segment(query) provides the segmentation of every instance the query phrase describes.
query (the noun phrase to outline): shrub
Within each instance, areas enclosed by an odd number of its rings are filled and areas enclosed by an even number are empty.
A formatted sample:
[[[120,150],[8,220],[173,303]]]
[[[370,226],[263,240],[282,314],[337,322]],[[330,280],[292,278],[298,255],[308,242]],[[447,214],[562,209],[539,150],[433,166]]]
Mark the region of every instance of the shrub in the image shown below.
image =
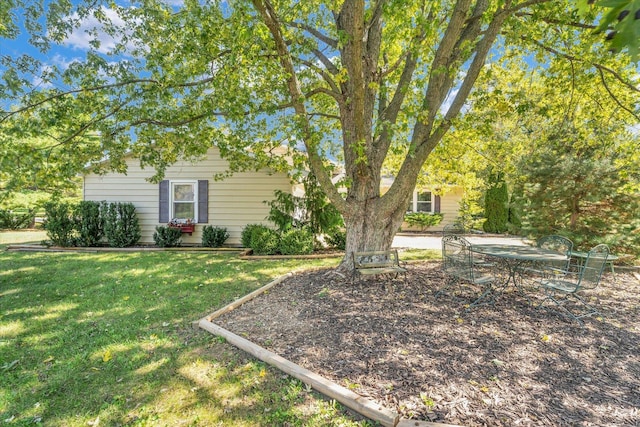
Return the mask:
[[[89,247],[98,246],[104,235],[104,213],[107,208],[106,202],[85,201],[81,201],[77,207],[76,212],[76,228],[78,232],[78,236],[75,243],[79,246]]]
[[[0,229],[9,229],[14,230],[27,228],[33,225],[35,220],[35,209],[20,209],[6,210],[0,209]]]
[[[422,231],[429,227],[437,225],[442,221],[443,215],[439,213],[429,214],[431,213],[417,212],[405,214],[404,221],[406,222],[411,226],[419,227]]]
[[[250,248],[251,246],[251,240],[254,230],[264,227],[263,225],[257,224],[247,224],[243,229],[241,233],[241,242],[242,246],[246,248]]]
[[[212,247],[217,248],[222,246],[228,238],[229,234],[226,228],[208,226],[203,227],[202,240],[202,246],[207,247]]]
[[[290,255],[309,254],[313,252],[314,246],[314,237],[312,233],[305,229],[291,229],[283,234],[280,240],[280,252],[285,255]]]
[[[278,252],[280,241],[280,236],[278,232],[265,226],[258,226],[252,231],[251,236],[250,246],[253,250],[255,254],[262,255],[270,255],[275,254]]]
[[[326,234],[325,239],[328,245],[337,249],[344,250],[346,249],[346,231],[342,229],[337,228],[332,229]]]
[[[134,205],[130,203],[110,203],[106,211],[104,227],[104,233],[111,247],[127,247],[137,244],[141,236],[139,223],[135,211]]]
[[[489,181],[490,187],[487,189],[485,197],[485,215],[487,219],[483,225],[484,231],[490,233],[504,233],[508,229],[507,224],[509,212],[508,208],[509,200],[507,186],[501,174],[491,174]]]
[[[171,227],[163,226],[156,226],[155,229],[156,230],[153,235],[153,239],[156,245],[163,248],[168,247],[177,247],[181,245],[181,241],[182,233],[180,229]]]
[[[50,241],[53,245],[66,247],[75,245],[75,223],[73,215],[74,209],[72,204],[65,202],[50,201],[45,204],[46,219],[44,223],[44,228]]]

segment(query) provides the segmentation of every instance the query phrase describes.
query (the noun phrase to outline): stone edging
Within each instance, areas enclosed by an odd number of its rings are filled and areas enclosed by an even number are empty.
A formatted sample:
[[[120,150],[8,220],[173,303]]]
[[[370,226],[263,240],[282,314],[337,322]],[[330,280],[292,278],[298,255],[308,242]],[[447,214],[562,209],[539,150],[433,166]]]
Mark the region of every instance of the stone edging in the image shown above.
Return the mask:
[[[226,313],[257,297],[294,274],[293,272],[279,277],[268,284],[218,310],[194,323],[194,325],[215,335],[225,338],[229,343],[312,387],[317,391],[339,402],[354,411],[386,427],[407,427],[411,426],[420,427],[461,427],[447,424],[402,419],[397,412],[384,408],[379,404],[331,381],[245,339],[221,327],[212,321]]]

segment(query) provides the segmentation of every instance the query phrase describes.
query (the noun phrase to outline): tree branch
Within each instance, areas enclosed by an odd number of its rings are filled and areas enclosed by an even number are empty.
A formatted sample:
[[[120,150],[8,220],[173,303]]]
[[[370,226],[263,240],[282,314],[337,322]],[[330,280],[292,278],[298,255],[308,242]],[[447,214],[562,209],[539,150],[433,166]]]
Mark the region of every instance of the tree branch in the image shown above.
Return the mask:
[[[341,93],[340,89],[336,84],[332,76],[327,74],[323,69],[317,66],[313,63],[309,61],[302,58],[295,58],[295,60],[313,70],[322,77],[323,80],[331,87],[334,92],[332,96],[338,101],[341,97]]]
[[[560,57],[564,58],[568,60],[583,63],[587,63],[582,59],[566,53],[561,52],[556,49],[547,46],[536,40],[533,40],[529,38],[522,37],[523,40],[527,41],[536,45],[546,51]],[[640,88],[636,87],[631,83],[623,78],[619,73],[614,70],[610,68],[597,63],[589,63],[598,70],[605,71],[615,77],[618,81],[631,90],[635,92],[640,92]]]
[[[331,178],[324,166],[322,159],[315,149],[318,144],[314,143],[306,108],[303,101],[304,97],[300,87],[294,65],[278,20],[277,14],[269,0],[251,0],[254,6],[272,35],[281,65],[288,77],[287,84],[293,107],[303,126],[303,136],[308,156],[309,166],[327,195],[336,208],[343,213],[347,212],[347,204],[331,181]]]
[[[311,34],[317,39],[323,43],[335,49],[338,45],[337,40],[334,39],[322,33],[316,29],[306,24],[295,22],[285,22],[285,25],[295,28],[301,29]]]
[[[640,123],[640,116],[633,111],[629,108],[623,105],[619,100],[612,92],[609,87],[605,79],[604,73],[602,69],[598,67],[598,70],[602,83],[609,95],[619,107],[626,111],[631,115]]]

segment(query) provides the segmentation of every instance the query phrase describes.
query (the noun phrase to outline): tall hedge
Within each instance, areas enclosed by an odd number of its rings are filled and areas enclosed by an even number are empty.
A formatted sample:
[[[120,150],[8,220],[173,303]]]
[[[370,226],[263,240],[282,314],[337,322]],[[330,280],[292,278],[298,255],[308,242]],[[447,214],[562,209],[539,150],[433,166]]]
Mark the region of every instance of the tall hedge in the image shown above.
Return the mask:
[[[76,240],[77,246],[92,247],[98,246],[104,236],[104,213],[108,206],[106,202],[86,201],[81,201],[76,210],[76,217],[78,236]]]
[[[110,247],[128,247],[137,244],[141,237],[140,227],[133,203],[111,203],[108,207],[105,218],[104,231],[109,243]]]
[[[486,220],[483,226],[484,232],[495,233],[503,233],[507,231],[507,226],[509,215],[509,199],[507,185],[503,178],[501,173],[491,174],[489,178],[489,187],[486,192],[485,199],[485,214]]]

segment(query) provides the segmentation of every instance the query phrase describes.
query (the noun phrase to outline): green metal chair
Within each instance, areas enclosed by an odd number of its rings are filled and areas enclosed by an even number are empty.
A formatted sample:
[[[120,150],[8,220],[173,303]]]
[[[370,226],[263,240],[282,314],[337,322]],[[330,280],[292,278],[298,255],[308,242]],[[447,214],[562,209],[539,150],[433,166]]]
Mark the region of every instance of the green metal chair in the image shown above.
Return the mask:
[[[452,235],[463,235],[467,234],[465,229],[462,225],[455,223],[451,224],[448,224],[443,227],[443,236]]]
[[[566,255],[566,261],[548,261],[534,265],[521,268],[521,273],[523,273],[540,277],[547,277],[550,275],[565,275],[569,270],[573,246],[573,242],[569,239],[563,236],[557,235],[548,235],[537,240],[536,245],[537,247],[557,252]]]
[[[491,282],[496,279],[493,275],[481,273],[478,269],[479,265],[475,263],[472,255],[470,243],[463,237],[451,234],[443,237],[442,242],[443,271],[447,274],[448,279],[444,287],[436,292],[436,297],[442,294],[455,283],[461,281],[481,286],[485,288],[490,287]]]
[[[540,282],[545,292],[545,298],[539,306],[542,307],[547,301],[551,301],[557,305],[565,315],[572,319],[576,320],[582,325],[583,323],[582,318],[588,316],[599,314],[598,310],[590,305],[579,295],[581,291],[593,289],[597,287],[600,281],[609,253],[609,249],[606,245],[602,244],[595,247],[589,251],[585,261],[577,273],[573,273],[569,272],[562,276],[552,275],[546,278],[543,278]],[[566,305],[571,301],[576,302],[581,309],[580,311],[571,311]]]

